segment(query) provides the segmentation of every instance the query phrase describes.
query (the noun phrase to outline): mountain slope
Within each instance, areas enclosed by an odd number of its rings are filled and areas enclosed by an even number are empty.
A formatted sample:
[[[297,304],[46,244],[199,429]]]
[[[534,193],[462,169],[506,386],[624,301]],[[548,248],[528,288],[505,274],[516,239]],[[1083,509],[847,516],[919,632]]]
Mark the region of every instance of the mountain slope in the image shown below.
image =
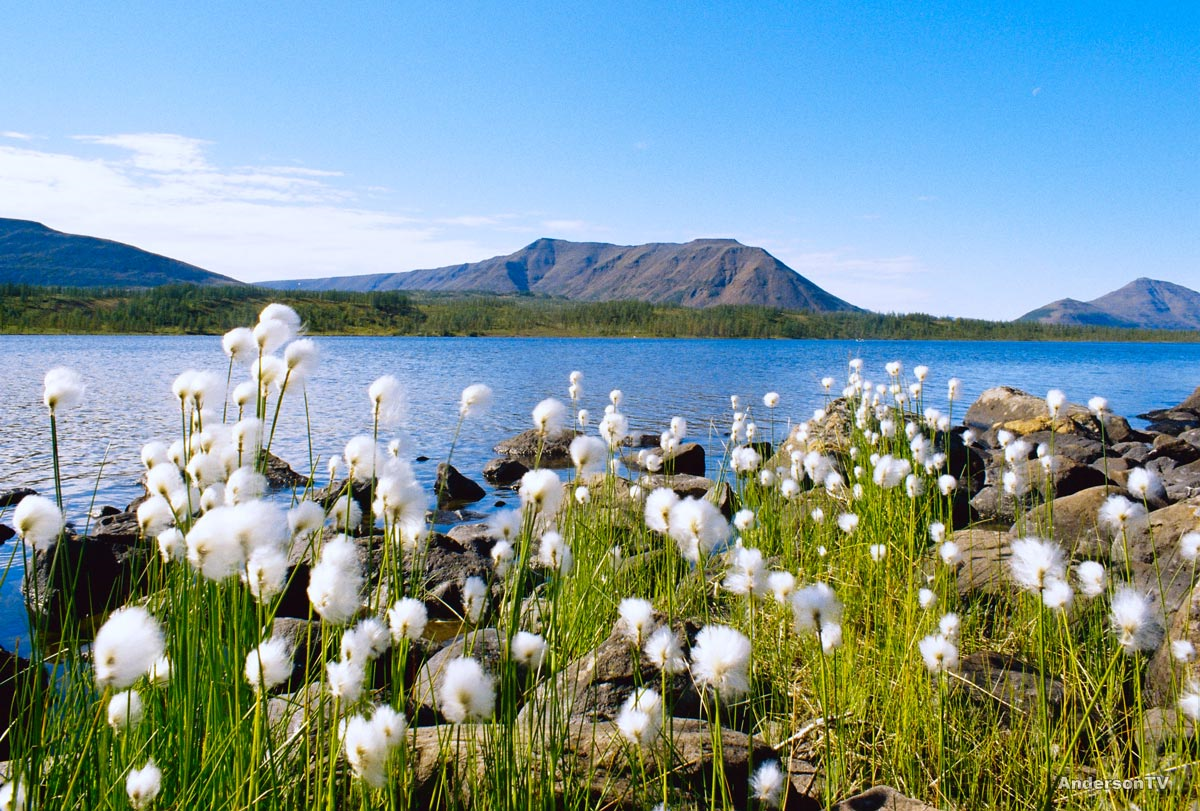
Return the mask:
[[[238,285],[242,282],[180,261],[145,251],[130,245],[105,239],[63,233],[32,221],[0,218],[0,283],[16,283],[81,287],[152,287],[175,283]]]
[[[1017,320],[1055,324],[1109,326],[1149,329],[1200,330],[1200,293],[1177,284],[1143,277],[1089,302],[1083,302],[1068,298],[1056,301],[1027,313]]]
[[[403,273],[267,282],[261,284],[282,289],[321,290],[389,290],[472,291],[499,293],[529,292],[587,301],[631,299],[696,307],[748,304],[819,312],[859,310],[854,306],[821,289],[760,248],[745,246],[732,239],[702,239],[682,244],[661,243],[633,246],[575,242],[543,238],[512,254],[473,263]]]

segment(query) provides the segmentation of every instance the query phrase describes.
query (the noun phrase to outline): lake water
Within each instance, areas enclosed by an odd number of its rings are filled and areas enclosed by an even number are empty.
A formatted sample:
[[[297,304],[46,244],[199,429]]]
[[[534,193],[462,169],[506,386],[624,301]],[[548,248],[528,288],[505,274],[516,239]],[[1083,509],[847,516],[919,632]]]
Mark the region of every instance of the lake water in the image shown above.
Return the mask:
[[[458,394],[471,383],[486,383],[496,392],[492,409],[465,424],[455,450],[454,465],[477,481],[496,441],[530,427],[530,410],[542,398],[554,396],[566,401],[569,372],[584,372],[582,405],[591,411],[593,429],[613,387],[625,392],[623,407],[633,430],[660,433],[675,414],[687,418],[691,434],[715,449],[730,417],[729,396],[738,393],[767,437],[771,421],[760,397],[770,390],[781,394],[775,414],[776,436],[783,434],[787,420],[807,419],[825,400],[821,377],[844,379],[849,359],[861,357],[867,379],[885,381],[884,363],[899,359],[907,370],[920,363],[929,366],[925,402],[945,410],[946,380],[959,377],[964,391],[955,409],[956,422],[982,390],[1003,383],[1040,395],[1061,387],[1074,403],[1098,394],[1108,397],[1112,411],[1129,416],[1178,403],[1200,384],[1200,344],[1165,344],[657,339],[457,338],[330,338],[318,338],[322,363],[307,385],[314,448],[320,472],[351,436],[372,430],[366,387],[381,374],[396,375],[409,395],[403,434],[409,458],[424,455],[432,460],[415,468],[431,491],[436,462],[445,458],[457,418]],[[178,438],[180,412],[169,388],[176,375],[187,369],[209,369],[224,379],[228,365],[217,337],[137,336],[0,336],[0,490],[26,486],[52,493],[48,418],[42,402],[42,375],[53,366],[64,365],[80,371],[89,387],[84,405],[60,415],[60,445],[68,518],[82,528],[90,502],[122,506],[141,493],[139,451],[144,442]],[[302,398],[288,393],[273,450],[301,471],[308,467]],[[0,587],[0,644],[8,646],[21,629],[17,571]],[[246,374],[235,369],[235,383]]]

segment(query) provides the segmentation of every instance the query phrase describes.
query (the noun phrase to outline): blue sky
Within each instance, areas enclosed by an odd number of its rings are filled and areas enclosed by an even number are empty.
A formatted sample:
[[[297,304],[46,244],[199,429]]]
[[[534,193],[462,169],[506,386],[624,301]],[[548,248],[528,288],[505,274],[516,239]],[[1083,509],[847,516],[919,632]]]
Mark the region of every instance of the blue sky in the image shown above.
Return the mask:
[[[874,309],[1008,319],[1061,296],[1091,299],[1142,275],[1200,288],[1200,3],[890,3],[595,3],[122,4],[17,4],[5,9],[0,45],[0,216],[36,219],[61,230],[119,239],[246,280],[408,270],[508,254],[541,236],[622,243],[728,237],[765,248],[835,295]]]

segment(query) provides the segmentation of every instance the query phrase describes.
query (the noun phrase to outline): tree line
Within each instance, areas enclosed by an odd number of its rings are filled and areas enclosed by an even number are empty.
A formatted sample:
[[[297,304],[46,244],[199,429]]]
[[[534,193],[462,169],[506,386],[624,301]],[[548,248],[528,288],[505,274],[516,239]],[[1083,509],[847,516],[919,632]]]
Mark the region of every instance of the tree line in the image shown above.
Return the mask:
[[[177,334],[216,334],[253,322],[264,305],[276,300],[298,310],[311,334],[464,336],[505,335],[835,339],[1143,341],[1198,341],[1200,332],[1139,330],[939,317],[922,314],[812,313],[753,306],[722,306],[700,309],[635,301],[581,302],[523,294],[498,295],[403,292],[286,291],[250,286],[170,285],[145,289],[66,288],[0,283],[0,333]]]

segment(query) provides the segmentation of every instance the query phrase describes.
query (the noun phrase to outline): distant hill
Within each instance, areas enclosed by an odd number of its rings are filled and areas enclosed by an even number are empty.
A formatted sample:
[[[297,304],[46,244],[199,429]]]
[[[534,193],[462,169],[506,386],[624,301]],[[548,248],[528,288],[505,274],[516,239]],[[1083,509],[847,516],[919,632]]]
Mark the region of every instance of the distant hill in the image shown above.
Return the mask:
[[[1065,325],[1120,327],[1147,329],[1200,330],[1200,293],[1177,284],[1143,277],[1089,302],[1080,301],[1068,298],[1053,302],[1028,313],[1016,320]]]
[[[761,248],[745,246],[733,239],[701,239],[682,244],[657,243],[635,246],[621,246],[603,243],[582,243],[543,238],[512,254],[473,263],[409,272],[267,282],[262,285],[281,289],[370,291],[381,290],[474,291],[505,294],[531,292],[581,301],[636,300],[696,308],[718,305],[752,305],[819,312],[854,312],[860,309],[821,289]]]
[[[0,218],[0,283],[14,283],[79,287],[152,287],[175,283],[241,285],[239,281],[192,265],[115,241],[60,232],[33,221]]]

